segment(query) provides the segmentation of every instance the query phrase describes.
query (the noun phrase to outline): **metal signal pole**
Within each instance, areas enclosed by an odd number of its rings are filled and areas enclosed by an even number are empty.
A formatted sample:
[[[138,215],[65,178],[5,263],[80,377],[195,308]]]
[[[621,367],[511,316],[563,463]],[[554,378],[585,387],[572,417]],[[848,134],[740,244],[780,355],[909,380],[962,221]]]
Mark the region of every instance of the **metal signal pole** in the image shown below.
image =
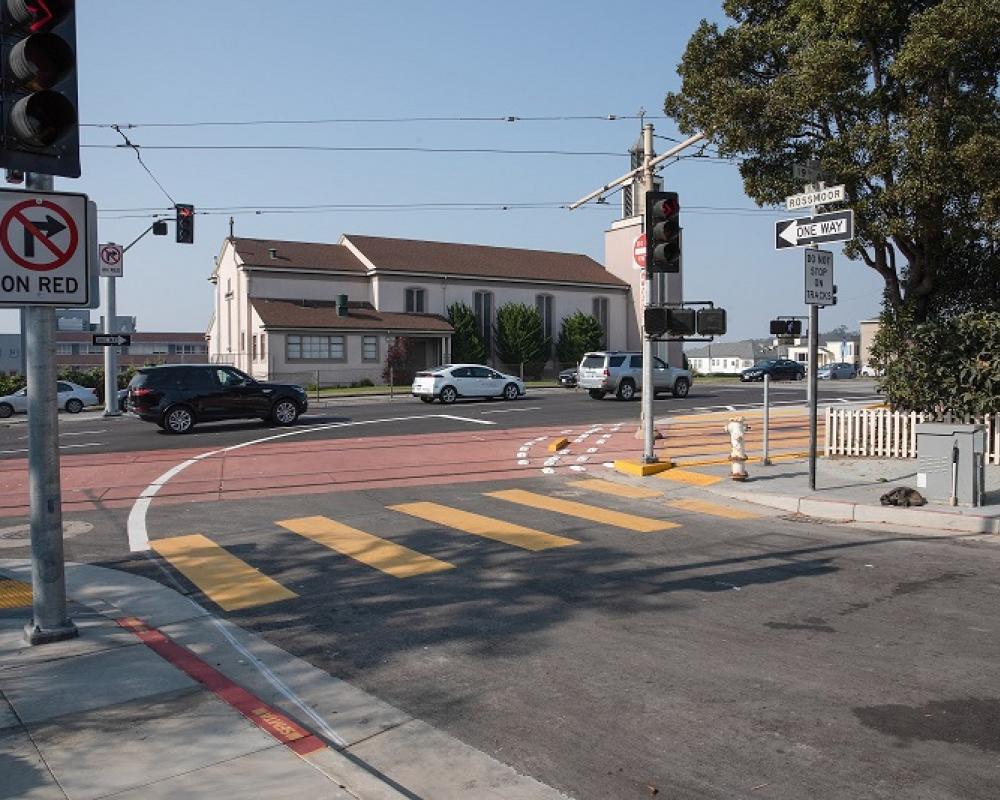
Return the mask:
[[[653,368],[653,350],[652,339],[645,329],[644,318],[639,318],[642,344],[642,386],[640,418],[643,435],[643,451],[642,462],[647,464],[655,463],[657,459],[654,450],[655,442]],[[652,161],[653,157],[653,124],[646,123],[643,127],[643,208],[645,208],[646,195],[654,190]],[[650,268],[653,262],[652,254],[649,250],[652,232],[645,231],[647,239],[647,259],[643,277],[645,293],[643,310],[653,304],[653,277]]]

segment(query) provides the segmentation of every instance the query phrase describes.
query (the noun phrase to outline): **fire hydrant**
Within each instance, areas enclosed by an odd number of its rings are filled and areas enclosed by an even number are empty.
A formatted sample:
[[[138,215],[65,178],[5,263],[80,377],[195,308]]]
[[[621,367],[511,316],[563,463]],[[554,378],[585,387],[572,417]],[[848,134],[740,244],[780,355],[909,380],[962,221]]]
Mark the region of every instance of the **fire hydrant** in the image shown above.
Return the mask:
[[[747,459],[744,441],[745,433],[751,427],[745,424],[744,416],[732,417],[724,429],[730,435],[731,443],[731,453],[729,459],[731,463],[731,479],[737,481],[745,481],[749,477],[745,467]]]

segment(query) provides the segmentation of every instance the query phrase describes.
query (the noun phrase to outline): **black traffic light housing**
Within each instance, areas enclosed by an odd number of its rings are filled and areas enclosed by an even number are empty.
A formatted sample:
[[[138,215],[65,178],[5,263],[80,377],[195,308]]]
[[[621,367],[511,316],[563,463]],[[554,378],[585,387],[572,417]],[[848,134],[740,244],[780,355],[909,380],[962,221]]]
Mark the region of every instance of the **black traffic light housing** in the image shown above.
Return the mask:
[[[681,266],[681,235],[679,215],[680,210],[679,195],[675,192],[666,192],[652,191],[646,193],[645,200],[646,270],[652,273],[679,273]]]
[[[0,167],[34,173],[75,178],[80,176],[75,0],[0,0],[0,99],[3,103],[0,118]]]
[[[701,308],[697,310],[696,317],[697,332],[699,336],[720,336],[725,335],[727,328],[727,317],[725,309],[719,308]]]
[[[776,319],[770,321],[770,334],[777,336],[799,336],[802,332],[802,321],[794,319]]]
[[[644,331],[647,336],[660,336],[664,335],[667,329],[667,308],[660,306],[649,306],[644,309]]]
[[[652,306],[644,309],[644,327],[646,335],[656,337],[666,335],[682,337],[694,335],[696,330],[696,313],[694,309],[682,308],[671,308],[660,306]]]
[[[176,243],[182,243],[193,244],[194,240],[194,206],[189,204],[175,204],[176,220]]]

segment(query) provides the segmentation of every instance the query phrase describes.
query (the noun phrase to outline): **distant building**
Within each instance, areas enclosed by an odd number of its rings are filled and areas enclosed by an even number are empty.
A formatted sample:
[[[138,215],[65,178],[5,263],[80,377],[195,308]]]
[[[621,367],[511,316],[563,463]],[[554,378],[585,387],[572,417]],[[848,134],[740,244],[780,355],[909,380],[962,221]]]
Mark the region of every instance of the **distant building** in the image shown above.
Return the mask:
[[[21,334],[0,334],[0,374],[18,374],[22,372]]]
[[[118,348],[118,367],[168,363],[206,363],[208,359],[208,349],[204,334],[195,332],[140,332],[131,334],[131,346]],[[58,331],[56,337],[56,361],[58,369],[75,368],[83,370],[104,366],[104,346],[93,346],[93,332]]]
[[[720,374],[737,375],[761,359],[771,357],[783,357],[782,347],[751,340],[729,343],[714,343],[691,350],[686,353],[690,368],[698,374]]]

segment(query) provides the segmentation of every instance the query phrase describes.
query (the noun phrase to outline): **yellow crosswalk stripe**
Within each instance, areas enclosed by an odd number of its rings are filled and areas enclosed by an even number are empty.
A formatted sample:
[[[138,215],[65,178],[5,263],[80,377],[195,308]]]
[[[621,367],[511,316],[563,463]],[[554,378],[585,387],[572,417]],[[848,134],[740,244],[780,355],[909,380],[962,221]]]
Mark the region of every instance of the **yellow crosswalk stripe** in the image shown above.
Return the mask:
[[[405,578],[452,569],[454,565],[417,552],[408,548],[322,516],[314,516],[278,521],[278,525],[369,566],[398,578]]]
[[[714,484],[722,480],[720,477],[692,471],[674,468],[656,474],[656,478],[668,480],[689,485],[705,486]]]
[[[202,592],[226,611],[258,606],[299,596],[262,573],[201,534],[192,534],[173,538],[153,540],[150,544],[152,548],[199,588]]]
[[[669,506],[682,510],[689,511],[736,520],[749,519],[758,519],[759,515],[743,511],[701,500],[692,498],[679,499],[668,502]]]
[[[577,544],[577,540],[550,534],[512,523],[430,502],[415,502],[390,506],[389,509],[478,536],[498,541],[532,551],[538,551]]]
[[[677,523],[625,513],[573,501],[550,497],[523,490],[515,489],[486,493],[487,496],[515,503],[533,508],[545,510],[579,518],[589,521],[641,532],[653,532],[678,527]]]
[[[642,499],[658,497],[662,497],[662,492],[644,487],[633,486],[600,479],[585,479],[587,480],[572,481],[568,485],[573,487],[631,499]]]

